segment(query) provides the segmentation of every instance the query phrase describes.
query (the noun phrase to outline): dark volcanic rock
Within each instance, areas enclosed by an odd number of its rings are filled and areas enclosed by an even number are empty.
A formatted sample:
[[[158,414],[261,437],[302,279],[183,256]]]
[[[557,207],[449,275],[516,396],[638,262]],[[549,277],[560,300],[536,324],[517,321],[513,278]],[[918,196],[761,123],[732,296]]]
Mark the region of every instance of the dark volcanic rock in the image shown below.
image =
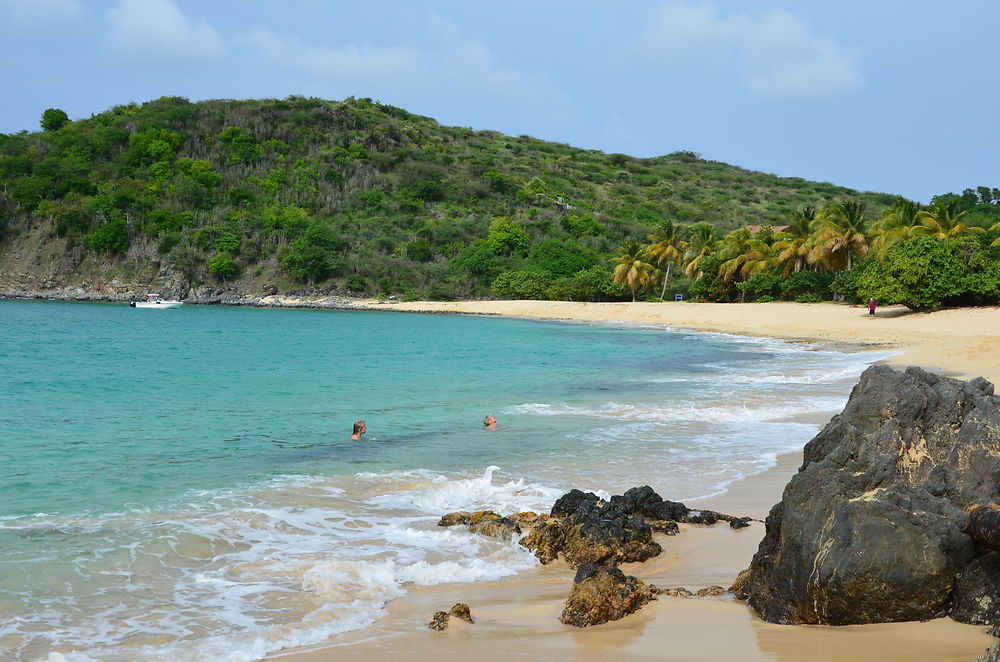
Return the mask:
[[[533,551],[542,563],[549,563],[560,555],[573,566],[591,562],[603,565],[615,565],[625,562],[644,561],[661,553],[662,547],[652,539],[652,531],[659,531],[671,536],[678,532],[677,521],[711,524],[719,520],[729,521],[734,517],[708,511],[694,512],[681,503],[663,500],[650,486],[633,487],[621,495],[614,495],[606,502],[594,494],[575,489],[565,494],[555,502],[548,519],[535,521],[531,531],[520,543]]]
[[[732,587],[739,597],[746,599],[764,619],[772,622],[843,624],[928,619],[950,613],[954,604],[964,606],[952,615],[965,621],[988,622],[998,603],[995,580],[984,596],[982,580],[958,581],[964,572],[972,572],[976,561],[982,569],[990,563],[971,537],[962,532],[967,520],[964,507],[998,500],[1000,493],[1000,405],[989,382],[979,379],[968,382],[940,377],[912,367],[901,374],[884,365],[866,369],[843,411],[805,446],[804,463],[766,519],[766,534],[752,562]]]
[[[962,570],[955,583],[955,596],[951,614],[952,618],[961,622],[985,625],[995,625],[1000,624],[1000,564],[1000,552],[992,552],[976,559]]]
[[[986,506],[979,506],[971,509],[968,522],[963,530],[984,548],[1000,552],[1000,506],[990,504]]]
[[[577,627],[584,627],[617,620],[635,611],[648,602],[657,599],[654,590],[639,579],[626,575],[617,567],[600,567],[592,563],[585,563],[578,568],[573,587],[567,599],[559,621]]]
[[[738,529],[743,528],[750,526],[750,522],[753,520],[749,517],[736,517],[730,520],[730,527],[734,529]]]

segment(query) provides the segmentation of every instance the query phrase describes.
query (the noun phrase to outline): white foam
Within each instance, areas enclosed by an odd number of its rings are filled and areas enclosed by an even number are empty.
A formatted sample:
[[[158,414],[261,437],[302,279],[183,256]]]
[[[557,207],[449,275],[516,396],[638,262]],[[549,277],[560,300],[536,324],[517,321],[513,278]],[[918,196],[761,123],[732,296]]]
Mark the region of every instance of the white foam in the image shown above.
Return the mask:
[[[471,534],[466,527],[437,527],[438,503],[503,511],[531,503],[551,504],[556,490],[518,480],[492,481],[499,468],[491,465],[479,477],[451,477],[431,472],[371,476],[366,480],[405,489],[361,502],[322,480],[283,481],[257,493],[205,492],[198,509],[158,518],[152,516],[94,520],[75,518],[7,522],[7,528],[20,528],[63,540],[75,537],[68,554],[80,543],[95,553],[53,562],[53,578],[71,569],[77,589],[70,595],[43,599],[32,607],[32,630],[22,630],[24,622],[0,623],[0,636],[33,637],[37,627],[44,627],[57,650],[47,654],[51,662],[76,662],[134,660],[251,661],[284,647],[316,644],[340,633],[367,627],[382,615],[385,603],[405,593],[405,586],[494,580],[538,564],[535,558],[512,540],[494,540]],[[304,494],[329,501],[325,508],[298,504],[295,498]],[[192,637],[192,633],[207,630],[217,633],[208,639]],[[290,625],[285,614],[291,608],[298,614]],[[294,482],[303,493],[286,490]]]
[[[805,398],[788,402],[759,402],[754,405],[744,403],[711,405],[691,403],[651,404],[636,404],[609,402],[597,407],[584,407],[566,404],[536,403],[524,403],[513,408],[518,414],[550,416],[586,416],[600,418],[610,418],[625,421],[674,422],[688,421],[701,422],[740,423],[778,420],[811,413],[836,411],[843,408],[844,397],[826,398]]]
[[[554,499],[563,494],[561,490],[537,484],[529,484],[523,478],[496,485],[492,482],[493,473],[501,468],[490,465],[481,477],[468,479],[432,481],[415,489],[396,492],[373,498],[370,502],[377,505],[397,507],[414,507],[431,515],[461,510],[492,509],[501,514],[530,510],[548,509]]]

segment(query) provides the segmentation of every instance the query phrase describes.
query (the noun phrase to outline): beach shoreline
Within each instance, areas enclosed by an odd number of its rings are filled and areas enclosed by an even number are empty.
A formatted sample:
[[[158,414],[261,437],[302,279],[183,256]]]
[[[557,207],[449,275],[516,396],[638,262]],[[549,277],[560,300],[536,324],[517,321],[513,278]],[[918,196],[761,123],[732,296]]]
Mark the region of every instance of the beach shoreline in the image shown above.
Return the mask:
[[[841,627],[776,625],[760,621],[745,604],[730,598],[662,598],[621,621],[579,630],[557,622],[572,580],[572,569],[559,563],[520,573],[515,577],[482,584],[409,587],[408,594],[386,606],[386,615],[366,630],[347,634],[318,646],[275,653],[270,658],[290,662],[320,662],[336,658],[455,659],[475,656],[483,662],[526,656],[602,661],[614,656],[643,660],[851,660],[973,660],[995,641],[982,627],[963,625],[944,618],[925,623],[899,623]],[[898,306],[881,309],[873,320],[864,308],[830,304],[583,303],[524,301],[371,303],[368,309],[418,313],[488,315],[568,322],[661,325],[675,329],[775,338],[849,350],[879,349],[899,352],[886,361],[898,368],[913,365],[964,379],[982,376],[996,383],[1000,374],[1000,308],[960,309],[914,314]],[[623,566],[624,571],[662,587],[729,585],[748,564],[764,533],[763,523],[757,522],[747,530],[683,525],[680,535],[660,538],[665,553],[649,562]],[[724,494],[687,505],[763,519],[801,463],[801,452],[779,456],[774,467],[731,484]],[[469,603],[477,624],[459,622],[440,634],[425,627],[434,611],[449,609],[455,602]]]

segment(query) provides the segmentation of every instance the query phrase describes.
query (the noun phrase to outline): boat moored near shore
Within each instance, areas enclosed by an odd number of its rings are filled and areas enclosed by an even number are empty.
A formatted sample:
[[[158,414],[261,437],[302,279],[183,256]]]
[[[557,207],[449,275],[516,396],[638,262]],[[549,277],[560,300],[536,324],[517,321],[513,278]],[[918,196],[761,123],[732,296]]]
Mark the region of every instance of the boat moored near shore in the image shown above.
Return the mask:
[[[137,301],[133,300],[129,302],[129,306],[136,308],[149,308],[172,309],[180,308],[184,303],[176,300],[163,300],[160,295],[156,293],[148,293],[145,301]]]

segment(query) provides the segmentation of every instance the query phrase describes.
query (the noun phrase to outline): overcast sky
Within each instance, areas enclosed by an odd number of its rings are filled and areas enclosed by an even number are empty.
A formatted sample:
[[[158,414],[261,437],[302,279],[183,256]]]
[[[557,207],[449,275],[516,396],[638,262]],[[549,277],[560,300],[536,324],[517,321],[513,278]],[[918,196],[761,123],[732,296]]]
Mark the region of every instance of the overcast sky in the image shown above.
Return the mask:
[[[469,0],[0,0],[0,67],[4,92],[0,106],[0,133],[38,129],[42,110],[60,107],[76,120],[120,104],[171,95],[197,100],[216,98],[282,98],[293,94],[325,98],[370,97],[452,125],[527,135],[590,149],[652,157],[684,149],[742,167],[867,190],[895,193],[926,203],[934,195],[980,185],[1000,186],[1000,0],[680,0],[674,1],[550,0],[483,2]]]

